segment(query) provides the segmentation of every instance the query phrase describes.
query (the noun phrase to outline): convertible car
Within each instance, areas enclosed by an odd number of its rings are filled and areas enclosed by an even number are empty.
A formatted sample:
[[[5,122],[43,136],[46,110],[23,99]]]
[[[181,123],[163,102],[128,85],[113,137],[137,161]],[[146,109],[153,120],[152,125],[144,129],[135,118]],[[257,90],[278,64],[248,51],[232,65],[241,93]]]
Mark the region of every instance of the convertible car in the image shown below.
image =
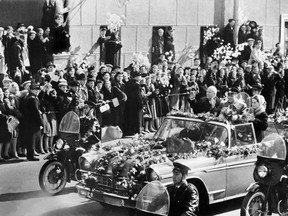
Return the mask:
[[[199,207],[210,204],[221,202],[243,196],[246,194],[245,190],[250,183],[254,182],[252,175],[256,158],[258,146],[255,136],[254,128],[252,123],[242,123],[236,124],[226,123],[211,119],[204,119],[200,116],[195,116],[188,114],[175,114],[166,117],[161,126],[152,139],[138,138],[126,142],[116,141],[114,145],[102,147],[104,149],[98,152],[84,154],[79,160],[80,168],[77,172],[78,180],[77,188],[79,196],[100,202],[104,207],[115,206],[121,206],[131,208],[135,208],[135,200],[143,187],[149,182],[157,180],[166,186],[173,183],[172,178],[173,161],[177,161],[185,164],[191,168],[188,174],[187,181],[192,184],[199,197]]]

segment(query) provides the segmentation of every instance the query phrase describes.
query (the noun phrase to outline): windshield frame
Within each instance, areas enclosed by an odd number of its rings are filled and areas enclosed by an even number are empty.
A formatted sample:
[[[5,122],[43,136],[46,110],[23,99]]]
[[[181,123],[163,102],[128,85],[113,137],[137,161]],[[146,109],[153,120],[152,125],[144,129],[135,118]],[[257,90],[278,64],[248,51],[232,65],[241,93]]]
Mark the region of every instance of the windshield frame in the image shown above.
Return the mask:
[[[200,119],[194,118],[181,117],[175,116],[168,116],[166,117],[165,117],[163,122],[160,127],[155,134],[154,133],[153,139],[155,140],[159,140],[161,134],[160,131],[164,131],[165,130],[161,130],[161,127],[165,127],[165,121],[171,120],[184,121],[191,121],[199,123],[205,123],[213,125],[220,127],[223,127],[224,131],[225,129],[228,137],[228,143],[225,145],[229,148],[230,148],[231,136],[231,129],[230,131],[231,125],[222,122],[214,121],[204,121]],[[161,138],[160,140],[162,140]]]

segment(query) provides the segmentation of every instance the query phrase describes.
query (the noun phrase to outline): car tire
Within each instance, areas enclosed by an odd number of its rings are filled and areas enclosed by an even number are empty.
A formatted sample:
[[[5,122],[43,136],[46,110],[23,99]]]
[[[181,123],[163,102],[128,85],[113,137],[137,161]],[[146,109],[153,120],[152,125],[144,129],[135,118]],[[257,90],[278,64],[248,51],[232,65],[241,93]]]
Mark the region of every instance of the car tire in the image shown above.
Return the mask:
[[[240,216],[249,216],[260,215],[255,212],[256,211],[261,209],[261,204],[262,206],[265,201],[265,194],[261,191],[258,191],[254,192],[249,192],[244,198],[242,202],[241,207]],[[252,203],[254,199],[255,200],[258,199],[258,203]],[[253,211],[254,212],[249,212],[250,207]],[[268,213],[268,204],[266,204],[267,211]],[[252,206],[253,208],[253,209],[251,208]],[[260,204],[259,202],[260,200]]]

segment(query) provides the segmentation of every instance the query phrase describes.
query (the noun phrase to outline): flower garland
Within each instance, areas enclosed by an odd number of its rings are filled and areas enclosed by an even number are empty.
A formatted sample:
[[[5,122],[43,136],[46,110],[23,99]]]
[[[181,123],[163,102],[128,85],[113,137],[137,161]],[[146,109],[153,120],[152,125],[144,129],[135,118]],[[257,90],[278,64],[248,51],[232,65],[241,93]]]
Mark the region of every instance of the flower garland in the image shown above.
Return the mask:
[[[234,58],[238,58],[241,54],[241,53],[244,49],[244,47],[248,44],[246,43],[242,43],[237,45],[234,50],[233,46],[232,48],[230,43],[229,43],[225,45],[222,43],[224,42],[223,39],[220,43],[221,46],[215,49],[213,54],[212,57],[213,58],[219,61],[223,61],[224,63],[231,62],[232,59]]]
[[[285,131],[284,136],[287,137],[288,137],[288,133],[286,132],[288,127],[288,108],[284,109],[286,110],[282,109],[278,109],[275,113],[268,116],[268,120],[269,122],[273,122],[277,123],[281,125]]]
[[[125,16],[123,15],[120,16],[116,14],[107,13],[107,17],[106,22],[108,26],[108,30],[110,30],[110,32],[115,32],[119,31],[119,30],[121,26],[122,25],[123,25],[125,18]]]
[[[213,157],[217,160],[223,158],[227,158],[228,156],[239,155],[245,158],[249,155],[257,152],[258,148],[259,148],[258,144],[257,144],[250,146],[235,146],[231,148],[226,147],[224,142],[220,142],[216,137],[213,142],[209,141],[192,142],[195,147],[194,151],[192,152],[178,154],[180,153],[173,153],[168,155],[168,158],[172,161],[180,159],[189,159],[196,158],[200,156],[209,157],[209,158]]]

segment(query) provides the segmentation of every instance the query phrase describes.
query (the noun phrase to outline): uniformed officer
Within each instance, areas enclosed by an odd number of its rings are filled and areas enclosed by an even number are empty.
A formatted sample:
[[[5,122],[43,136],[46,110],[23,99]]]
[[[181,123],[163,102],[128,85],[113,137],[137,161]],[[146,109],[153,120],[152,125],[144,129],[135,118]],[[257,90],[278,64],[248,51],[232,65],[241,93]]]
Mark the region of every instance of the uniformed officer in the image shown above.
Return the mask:
[[[86,150],[90,150],[91,148],[96,149],[100,148],[99,147],[98,145],[101,139],[101,128],[97,119],[95,116],[95,109],[97,105],[94,102],[90,101],[85,101],[84,103],[83,116],[80,117],[80,133],[83,146]],[[95,140],[95,143],[91,143],[92,140]],[[91,138],[94,137],[94,139]]]
[[[196,216],[195,212],[197,209],[199,202],[199,197],[197,193],[197,191],[195,187],[189,183],[187,183],[186,179],[188,174],[188,170],[190,170],[190,168],[183,164],[178,162],[174,162],[173,165],[174,165],[173,172],[173,185],[167,187],[170,198],[170,205],[169,216]]]

